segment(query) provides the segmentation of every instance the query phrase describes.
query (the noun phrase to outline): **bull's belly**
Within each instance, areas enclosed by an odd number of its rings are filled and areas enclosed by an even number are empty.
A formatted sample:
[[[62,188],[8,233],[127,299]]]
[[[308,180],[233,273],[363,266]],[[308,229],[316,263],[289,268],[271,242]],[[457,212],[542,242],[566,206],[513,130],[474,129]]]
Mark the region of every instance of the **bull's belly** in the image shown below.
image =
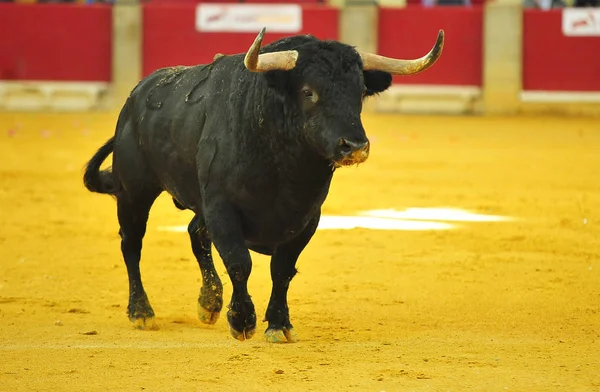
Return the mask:
[[[261,218],[250,219],[246,218],[243,221],[244,236],[250,249],[255,250],[259,253],[270,254],[257,250],[258,248],[273,249],[282,244],[292,240],[304,231],[314,216],[313,212],[299,217],[294,217],[289,219],[275,218],[266,211]]]
[[[257,247],[262,247],[273,248],[294,238],[303,231],[314,216],[316,212],[311,211],[304,214],[298,214],[295,216],[280,216],[273,213],[273,209],[269,209],[265,208],[263,211],[250,214],[245,214],[242,210],[242,228],[244,237],[248,244]],[[189,186],[181,187],[163,182],[164,190],[183,207],[192,211],[201,216],[203,216],[201,195],[199,187]]]
[[[159,175],[163,189],[183,207],[201,215],[202,203],[200,188],[196,173],[192,168],[188,168],[184,169],[180,169],[176,174],[167,173],[169,174],[161,173]]]
[[[272,256],[276,248],[277,247],[264,245],[256,244],[246,241],[246,246],[251,250],[260,254],[266,255],[268,256]]]
[[[292,240],[304,231],[310,222],[318,212],[321,206],[315,206],[307,211],[292,213],[271,204],[270,206],[251,211],[244,211],[244,207],[236,206],[241,215],[242,230],[247,248],[262,254],[271,255],[278,246]],[[162,183],[166,190],[181,206],[194,212],[204,218],[201,194],[199,186],[187,186],[181,187],[166,181]]]

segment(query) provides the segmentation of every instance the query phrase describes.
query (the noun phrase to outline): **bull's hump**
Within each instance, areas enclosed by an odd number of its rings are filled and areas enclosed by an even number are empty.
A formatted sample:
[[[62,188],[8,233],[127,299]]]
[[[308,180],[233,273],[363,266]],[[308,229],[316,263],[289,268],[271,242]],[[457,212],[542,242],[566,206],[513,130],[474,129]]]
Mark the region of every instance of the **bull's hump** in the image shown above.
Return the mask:
[[[200,65],[191,67],[187,66],[181,66],[165,68],[154,73],[149,81],[150,87],[147,94],[146,103],[146,108],[150,110],[158,110],[164,107],[166,101],[170,99],[175,99],[180,103],[193,104],[202,101],[204,97],[204,92],[202,87],[210,76],[213,67],[213,63],[208,65]],[[184,102],[179,102],[180,98]]]

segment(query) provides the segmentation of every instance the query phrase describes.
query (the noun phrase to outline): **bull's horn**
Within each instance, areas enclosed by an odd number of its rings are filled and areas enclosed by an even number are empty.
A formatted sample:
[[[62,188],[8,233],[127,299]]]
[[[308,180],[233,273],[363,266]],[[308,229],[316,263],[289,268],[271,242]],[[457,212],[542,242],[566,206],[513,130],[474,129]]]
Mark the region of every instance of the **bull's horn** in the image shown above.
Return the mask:
[[[274,70],[282,70],[287,71],[292,69],[295,67],[298,56],[298,52],[294,50],[260,54],[259,53],[266,28],[263,28],[258,35],[249,49],[244,59],[244,64],[247,69],[253,72],[264,72]]]
[[[370,53],[359,52],[363,62],[363,70],[375,70],[387,72],[396,75],[409,75],[418,73],[427,69],[435,63],[441,55],[444,43],[444,31],[440,30],[438,34],[437,40],[434,46],[429,53],[419,59],[411,60],[406,60],[390,58]]]

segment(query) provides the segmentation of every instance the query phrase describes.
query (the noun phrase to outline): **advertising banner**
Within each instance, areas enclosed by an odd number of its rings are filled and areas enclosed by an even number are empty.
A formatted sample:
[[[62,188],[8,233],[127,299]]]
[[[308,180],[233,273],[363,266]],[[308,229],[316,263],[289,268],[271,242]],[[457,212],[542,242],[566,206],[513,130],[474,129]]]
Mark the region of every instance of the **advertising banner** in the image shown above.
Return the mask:
[[[562,13],[562,28],[564,36],[600,36],[600,9],[596,8],[565,8]]]
[[[294,34],[299,32],[302,28],[302,8],[296,4],[220,4],[200,3],[196,9],[196,29],[201,32],[213,32],[256,33],[264,27],[271,33],[287,33]]]

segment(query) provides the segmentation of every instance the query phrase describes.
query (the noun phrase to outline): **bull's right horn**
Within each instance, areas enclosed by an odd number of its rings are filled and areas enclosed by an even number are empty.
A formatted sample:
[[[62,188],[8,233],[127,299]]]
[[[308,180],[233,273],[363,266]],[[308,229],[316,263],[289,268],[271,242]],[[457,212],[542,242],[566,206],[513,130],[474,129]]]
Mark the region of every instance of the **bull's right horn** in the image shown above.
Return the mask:
[[[419,59],[411,60],[406,60],[390,58],[370,53],[359,52],[363,62],[363,70],[376,70],[390,73],[394,75],[409,75],[421,72],[429,68],[437,61],[441,54],[444,44],[444,31],[440,30],[435,44],[429,53]]]
[[[265,26],[260,32],[246,54],[244,60],[244,64],[247,69],[253,72],[264,72],[274,70],[282,70],[287,71],[292,69],[295,67],[298,56],[298,52],[294,50],[274,52],[270,53],[259,54],[259,53],[266,28]]]

